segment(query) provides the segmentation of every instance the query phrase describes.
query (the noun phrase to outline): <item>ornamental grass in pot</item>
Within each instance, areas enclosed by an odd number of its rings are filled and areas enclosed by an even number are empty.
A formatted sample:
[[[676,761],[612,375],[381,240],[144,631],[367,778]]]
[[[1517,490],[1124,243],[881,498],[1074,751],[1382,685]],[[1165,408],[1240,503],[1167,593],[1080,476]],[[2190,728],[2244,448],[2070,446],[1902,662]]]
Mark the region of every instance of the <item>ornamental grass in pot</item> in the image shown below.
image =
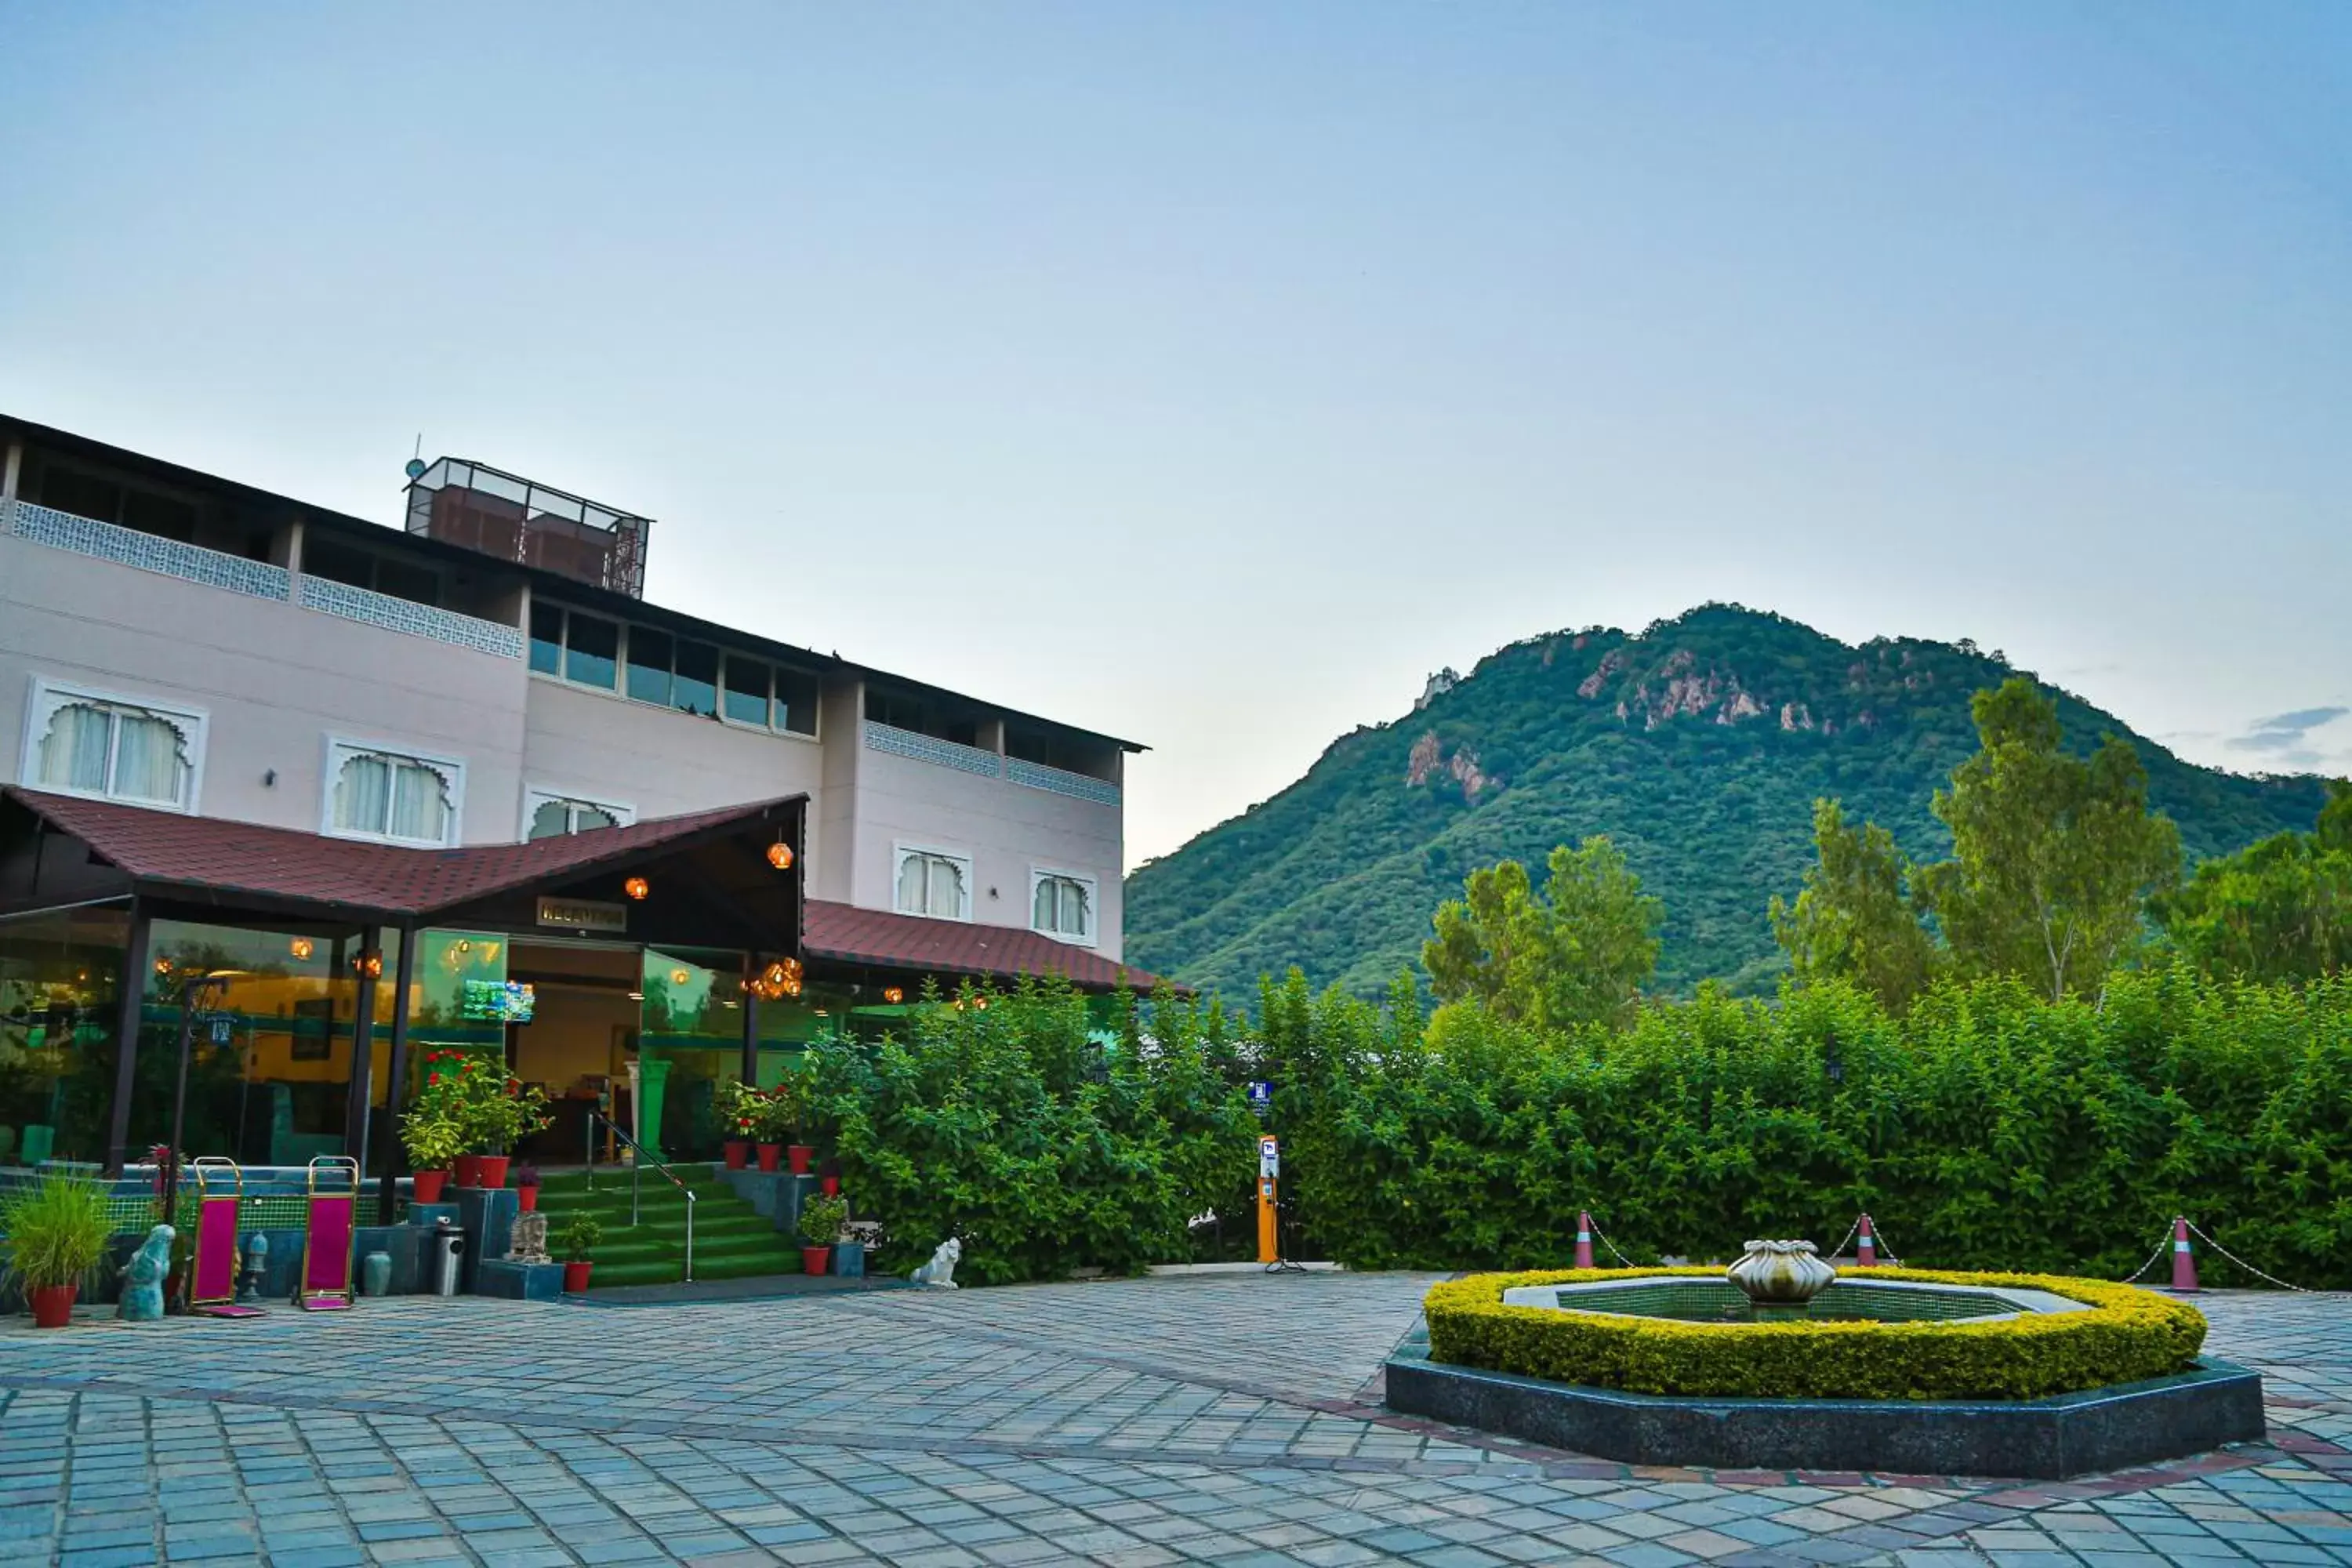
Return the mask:
[[[10,1274],[23,1285],[37,1328],[66,1327],[81,1282],[98,1267],[113,1228],[106,1184],[55,1170],[0,1196],[0,1252]]]
[[[804,1272],[812,1276],[827,1273],[833,1247],[848,1215],[848,1202],[838,1197],[813,1196],[803,1204],[798,1221]]]

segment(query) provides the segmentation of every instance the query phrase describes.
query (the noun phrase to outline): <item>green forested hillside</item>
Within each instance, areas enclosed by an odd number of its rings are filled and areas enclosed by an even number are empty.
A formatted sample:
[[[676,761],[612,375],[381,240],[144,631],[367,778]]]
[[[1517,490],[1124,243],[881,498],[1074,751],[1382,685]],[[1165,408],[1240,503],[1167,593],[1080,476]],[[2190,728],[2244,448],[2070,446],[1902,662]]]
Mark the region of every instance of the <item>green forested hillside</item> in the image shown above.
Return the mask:
[[[1824,795],[1887,826],[1915,859],[1946,856],[1949,839],[1927,809],[1932,793],[1976,746],[1969,697],[2012,673],[1996,652],[1910,638],[1847,646],[1780,616],[1709,605],[1635,635],[1599,628],[1549,635],[1505,647],[1400,721],[1339,739],[1297,784],[1135,871],[1126,885],[1126,957],[1140,966],[1238,995],[1296,963],[1315,981],[1373,993],[1417,958],[1433,910],[1473,868],[1507,858],[1538,864],[1554,846],[1607,833],[1667,909],[1658,985],[1678,990],[1710,975],[1762,987],[1780,966],[1765,912],[1772,893],[1793,894],[1811,857],[1811,803]],[[2191,858],[2234,850],[2273,831],[2311,828],[2326,795],[2315,777],[2248,778],[2188,764],[2106,713],[2055,692],[2070,744],[2086,749],[2109,731],[2133,740],[2149,771],[2151,805],[2177,821]]]

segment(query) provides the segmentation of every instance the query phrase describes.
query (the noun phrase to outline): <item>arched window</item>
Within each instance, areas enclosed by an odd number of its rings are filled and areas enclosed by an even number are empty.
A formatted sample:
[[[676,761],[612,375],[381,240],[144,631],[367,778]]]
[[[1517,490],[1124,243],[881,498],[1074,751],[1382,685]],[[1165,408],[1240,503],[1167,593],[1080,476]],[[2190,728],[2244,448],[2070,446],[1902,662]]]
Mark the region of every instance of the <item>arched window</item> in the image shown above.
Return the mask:
[[[898,912],[955,920],[970,919],[971,861],[938,851],[901,847],[898,856],[895,904]]]
[[[1034,876],[1032,927],[1034,931],[1074,942],[1092,942],[1095,935],[1095,886],[1092,879],[1062,873],[1038,872]]]
[[[635,820],[631,808],[534,790],[528,796],[531,810],[525,827],[528,840],[563,836],[592,829],[621,826]]]
[[[339,835],[436,846],[449,844],[455,840],[462,768],[456,763],[338,743],[333,750],[333,773],[331,784],[330,830]]]
[[[201,715],[167,710],[142,703],[45,686],[37,687],[37,719],[25,776],[34,787],[182,810],[191,810],[204,723]]]

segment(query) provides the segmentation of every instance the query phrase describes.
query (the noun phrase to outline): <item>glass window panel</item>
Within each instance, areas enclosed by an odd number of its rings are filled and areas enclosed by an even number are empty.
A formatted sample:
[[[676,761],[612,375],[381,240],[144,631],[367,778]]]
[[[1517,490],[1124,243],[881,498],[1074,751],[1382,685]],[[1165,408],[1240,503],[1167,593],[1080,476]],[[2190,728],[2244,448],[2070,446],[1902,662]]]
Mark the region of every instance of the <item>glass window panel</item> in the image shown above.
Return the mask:
[[[534,488],[530,492],[528,509],[531,513],[576,523],[582,521],[583,502],[572,497]]]
[[[941,857],[929,857],[929,914],[952,918],[961,916],[963,882],[961,868],[955,862]]]
[[[564,674],[570,680],[610,690],[614,687],[620,640],[617,624],[573,612],[569,616]]]
[[[121,712],[117,714],[112,794],[122,798],[178,805],[184,798],[189,766],[183,752],[184,739],[176,725],[152,715]]]
[[[615,826],[619,825],[619,817],[601,807],[589,803],[578,803],[575,808],[573,832]]]
[[[628,697],[643,701],[668,705],[672,699],[673,638],[667,634],[633,625],[628,637]]]
[[[529,487],[521,482],[490,469],[476,468],[467,487],[478,492],[520,504],[528,500]]]
[[[338,830],[379,834],[383,833],[389,812],[392,789],[392,767],[386,759],[372,755],[350,756],[341,766],[333,795],[333,822]]]
[[[771,668],[763,662],[730,655],[726,661],[725,716],[731,721],[765,727],[769,721]]]
[[[676,647],[671,702],[684,711],[709,717],[718,711],[719,655],[717,649],[707,644],[680,640]]]
[[[533,603],[530,614],[530,667],[533,670],[552,675],[561,672],[563,611],[552,605]]]
[[[394,837],[420,842],[441,843],[446,841],[449,814],[446,784],[437,769],[403,760],[395,764],[389,833]]]
[[[556,800],[543,801],[533,813],[527,837],[533,840],[562,836],[570,831],[570,809],[567,802]]]
[[[39,746],[38,781],[44,787],[100,793],[105,789],[113,717],[109,710],[95,704],[74,701],[58,709]]]
[[[1033,928],[1038,931],[1050,932],[1056,929],[1057,910],[1055,879],[1049,878],[1039,880],[1033,901]]]
[[[775,670],[775,728],[811,737],[817,733],[817,718],[819,682],[816,677],[799,671],[780,668]]]

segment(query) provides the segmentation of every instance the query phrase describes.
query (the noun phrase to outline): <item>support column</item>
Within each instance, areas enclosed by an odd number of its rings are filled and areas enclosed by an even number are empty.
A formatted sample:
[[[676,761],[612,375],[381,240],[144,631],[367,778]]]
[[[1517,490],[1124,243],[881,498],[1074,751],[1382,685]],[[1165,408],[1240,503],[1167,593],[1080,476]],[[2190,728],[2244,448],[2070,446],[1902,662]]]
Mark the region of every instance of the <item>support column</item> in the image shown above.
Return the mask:
[[[354,970],[355,995],[352,1053],[343,1140],[344,1152],[361,1161],[363,1173],[367,1151],[368,1120],[372,1092],[373,1006],[377,982],[362,968]],[[376,951],[381,928],[372,925],[362,928],[354,963],[362,965]]]
[[[641,1051],[638,1063],[637,1104],[638,1139],[648,1157],[658,1162],[667,1161],[660,1145],[660,1131],[666,1080],[674,1064],[669,1059]]]
[[[746,1087],[759,1088],[759,1051],[758,997],[751,985],[751,981],[760,973],[758,953],[747,953],[741,1000],[741,1046],[740,1078]]]
[[[417,932],[412,925],[400,931],[401,949],[396,972],[384,1122],[385,1146],[379,1185],[379,1225],[393,1225],[395,1210],[395,1181],[400,1167],[405,1163],[398,1131],[398,1121],[404,1099],[407,1044]]]
[[[117,1061],[105,1174],[119,1175],[126,1161],[131,1110],[135,1090],[134,1078],[139,1036],[143,1019],[144,989],[150,973],[151,919],[142,902],[134,899],[131,904],[129,935],[123,960],[117,1026]]]

